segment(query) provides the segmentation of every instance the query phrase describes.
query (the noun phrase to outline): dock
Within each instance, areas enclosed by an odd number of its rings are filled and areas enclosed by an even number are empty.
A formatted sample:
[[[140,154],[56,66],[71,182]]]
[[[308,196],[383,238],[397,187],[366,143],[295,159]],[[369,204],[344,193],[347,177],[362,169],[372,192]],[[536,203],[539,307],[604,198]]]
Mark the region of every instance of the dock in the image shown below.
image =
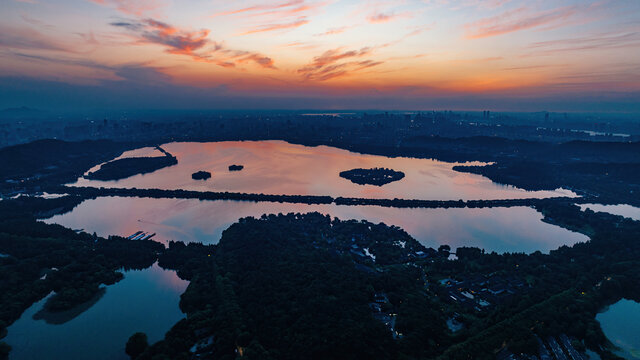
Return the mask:
[[[132,240],[149,240],[157,234],[155,233],[149,233],[142,231],[138,231],[134,233],[127,237],[127,239]]]

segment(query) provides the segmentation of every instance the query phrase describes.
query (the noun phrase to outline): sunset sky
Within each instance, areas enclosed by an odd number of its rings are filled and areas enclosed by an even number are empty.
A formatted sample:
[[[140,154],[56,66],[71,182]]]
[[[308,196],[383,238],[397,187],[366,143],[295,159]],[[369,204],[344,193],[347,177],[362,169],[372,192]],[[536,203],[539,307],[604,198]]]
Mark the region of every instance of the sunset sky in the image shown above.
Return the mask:
[[[199,0],[0,0],[0,107],[27,106],[47,108],[229,108],[245,106],[251,108],[307,108],[470,109],[640,112],[640,0],[399,0],[395,1],[313,0],[229,1]]]

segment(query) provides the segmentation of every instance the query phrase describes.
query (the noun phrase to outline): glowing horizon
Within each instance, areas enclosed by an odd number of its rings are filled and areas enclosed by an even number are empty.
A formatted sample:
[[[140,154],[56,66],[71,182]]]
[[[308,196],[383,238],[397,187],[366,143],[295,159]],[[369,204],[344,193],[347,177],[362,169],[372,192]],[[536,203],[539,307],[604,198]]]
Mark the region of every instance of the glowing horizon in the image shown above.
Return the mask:
[[[519,104],[573,109],[596,100],[609,110],[638,110],[640,89],[640,1],[609,0],[587,1],[565,0],[417,0],[389,1],[307,0],[241,1],[196,0],[179,2],[175,0],[63,0],[49,3],[44,0],[2,0],[0,47],[0,92],[9,96],[0,105],[13,106],[30,102],[29,94],[96,92],[90,106],[121,106],[127,103],[124,93],[136,88],[141,104],[153,105],[153,99],[180,107],[201,106],[221,107],[214,99],[304,99],[301,107],[344,108],[349,99],[360,107],[390,105],[422,107],[441,102],[462,108],[489,106],[511,108]]]

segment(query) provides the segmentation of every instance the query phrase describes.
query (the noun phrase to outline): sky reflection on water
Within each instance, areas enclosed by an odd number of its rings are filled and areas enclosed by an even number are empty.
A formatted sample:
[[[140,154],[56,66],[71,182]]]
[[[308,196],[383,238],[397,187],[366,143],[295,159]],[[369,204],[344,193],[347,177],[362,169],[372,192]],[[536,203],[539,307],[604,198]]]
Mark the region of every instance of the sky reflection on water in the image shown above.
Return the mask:
[[[447,243],[454,248],[461,246],[477,246],[489,251],[506,252],[533,252],[537,250],[545,252],[565,244],[569,245],[588,239],[584,235],[542,222],[542,215],[533,209],[526,207],[469,209],[465,208],[436,209],[408,208],[394,208],[374,206],[353,206],[290,204],[264,202],[216,201],[204,201],[192,199],[167,199],[103,197],[83,202],[70,213],[56,216],[45,221],[97,233],[102,236],[117,235],[127,236],[139,230],[158,233],[154,239],[159,241],[178,240],[188,242],[218,243],[223,230],[242,217],[251,216],[258,217],[263,214],[316,211],[343,219],[364,219],[376,223],[380,222],[401,227],[426,246],[435,247]]]
[[[75,186],[176,189],[298,195],[323,195],[372,198],[399,198],[437,200],[499,199],[562,196],[576,196],[571,191],[565,190],[530,192],[510,186],[497,184],[483,176],[451,170],[455,163],[448,163],[430,159],[423,159],[366,155],[326,146],[310,147],[291,144],[281,141],[242,141],[238,142],[186,143],[170,143],[161,146],[178,158],[178,164],[146,174],[137,175],[116,181],[99,181],[80,178]],[[369,168],[385,167],[404,172],[406,176],[402,180],[381,186],[355,184],[339,176],[339,172],[356,168]],[[157,156],[161,154],[152,148],[144,148],[125,153],[123,157],[140,156]],[[206,181],[192,179],[191,174],[201,170],[212,172],[212,178]],[[233,164],[244,165],[244,170],[230,173],[228,166]]]

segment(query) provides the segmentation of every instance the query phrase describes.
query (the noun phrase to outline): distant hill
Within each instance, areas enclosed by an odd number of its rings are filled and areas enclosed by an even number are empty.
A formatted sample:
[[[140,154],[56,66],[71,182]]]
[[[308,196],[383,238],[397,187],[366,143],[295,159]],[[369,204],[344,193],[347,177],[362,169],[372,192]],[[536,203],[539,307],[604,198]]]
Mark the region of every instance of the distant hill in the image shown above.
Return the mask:
[[[47,112],[43,110],[23,106],[21,107],[6,108],[0,111],[0,119],[9,119],[30,118],[37,118],[42,117],[47,115]]]

